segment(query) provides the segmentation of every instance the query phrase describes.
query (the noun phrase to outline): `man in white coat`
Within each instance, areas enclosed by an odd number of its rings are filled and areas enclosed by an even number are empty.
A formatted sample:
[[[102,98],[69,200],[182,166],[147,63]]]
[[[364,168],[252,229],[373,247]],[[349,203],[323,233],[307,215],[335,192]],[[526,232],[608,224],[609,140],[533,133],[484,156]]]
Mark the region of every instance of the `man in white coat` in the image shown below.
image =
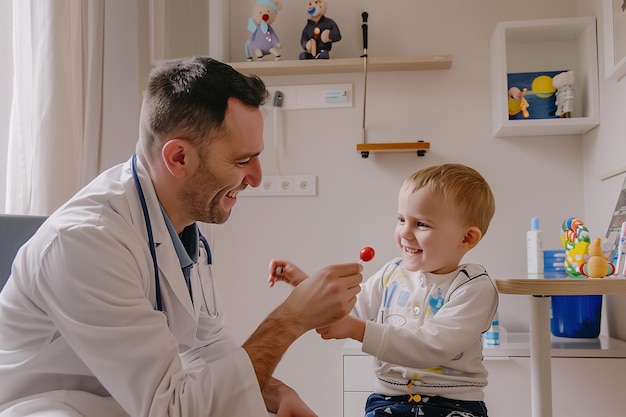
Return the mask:
[[[326,266],[294,289],[285,301],[269,314],[243,345],[238,347],[222,326],[219,301],[210,274],[210,249],[198,231],[196,221],[221,224],[227,220],[241,190],[261,183],[259,155],[263,149],[263,121],[259,108],[268,96],[261,79],[240,74],[230,67],[204,56],[168,62],[151,73],[143,105],[136,154],[127,162],[104,172],[52,215],[16,256],[10,279],[0,294],[0,416],[193,416],[246,417],[267,415],[266,409],[283,417],[310,417],[316,414],[286,385],[271,376],[286,349],[306,331],[325,326],[349,313],[357,300],[362,267],[356,263]]]

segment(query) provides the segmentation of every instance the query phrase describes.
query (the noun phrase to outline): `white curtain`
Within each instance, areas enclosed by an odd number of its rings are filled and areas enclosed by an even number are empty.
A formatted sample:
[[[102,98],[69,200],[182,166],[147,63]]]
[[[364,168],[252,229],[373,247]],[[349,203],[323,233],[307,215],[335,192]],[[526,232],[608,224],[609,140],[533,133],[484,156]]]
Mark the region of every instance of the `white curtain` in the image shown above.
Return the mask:
[[[104,0],[13,0],[13,37],[14,75],[12,107],[8,147],[6,213],[48,215],[57,208],[99,172],[99,158],[101,138],[104,23]]]

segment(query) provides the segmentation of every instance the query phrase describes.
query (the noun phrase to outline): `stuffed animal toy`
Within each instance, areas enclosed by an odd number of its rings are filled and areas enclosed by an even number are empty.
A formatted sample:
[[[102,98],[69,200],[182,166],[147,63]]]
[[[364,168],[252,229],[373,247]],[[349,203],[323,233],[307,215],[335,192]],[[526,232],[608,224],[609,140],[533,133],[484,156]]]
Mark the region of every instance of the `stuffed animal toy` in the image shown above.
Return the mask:
[[[281,45],[278,36],[271,26],[282,6],[280,2],[269,0],[253,0],[253,15],[249,18],[247,29],[251,34],[245,45],[245,51],[247,60],[252,61],[254,56],[257,60],[261,60],[267,55],[272,54],[275,60],[280,60],[281,56],[280,51]]]
[[[332,43],[337,42],[341,39],[341,33],[336,23],[331,19],[325,16],[327,9],[327,2],[323,0],[308,0],[307,12],[309,17],[305,26],[302,32],[301,43],[302,47],[305,51],[301,52],[299,59],[329,59],[329,53],[332,48]]]
[[[570,118],[574,107],[574,91],[573,87],[574,81],[574,71],[566,71],[558,74],[553,77],[552,82],[553,86],[557,89],[556,94],[556,103],[557,107],[555,115],[561,118]]]

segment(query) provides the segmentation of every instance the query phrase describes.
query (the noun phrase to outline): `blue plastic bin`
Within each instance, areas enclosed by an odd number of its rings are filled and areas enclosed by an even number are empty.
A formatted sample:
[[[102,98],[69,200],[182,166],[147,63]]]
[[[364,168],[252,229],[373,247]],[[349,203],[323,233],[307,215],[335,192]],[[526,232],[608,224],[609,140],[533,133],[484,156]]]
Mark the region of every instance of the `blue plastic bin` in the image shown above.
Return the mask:
[[[551,332],[554,336],[572,338],[596,338],[600,335],[602,300],[602,295],[560,295],[551,297]],[[564,259],[565,251],[544,251],[544,277],[548,279],[551,278],[567,278],[567,274],[561,264],[560,259]]]
[[[551,297],[551,331],[553,335],[558,337],[579,338],[594,338],[598,337],[600,333],[602,302],[602,295],[562,295]]]

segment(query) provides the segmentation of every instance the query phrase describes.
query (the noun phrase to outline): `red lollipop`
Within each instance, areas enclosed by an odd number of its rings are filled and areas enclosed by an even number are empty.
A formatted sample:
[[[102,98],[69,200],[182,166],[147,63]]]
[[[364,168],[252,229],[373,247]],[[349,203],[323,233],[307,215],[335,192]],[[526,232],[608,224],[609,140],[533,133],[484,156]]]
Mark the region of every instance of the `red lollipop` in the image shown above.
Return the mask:
[[[360,258],[361,262],[368,262],[374,258],[375,252],[373,248],[371,247],[364,247],[360,252]]]

